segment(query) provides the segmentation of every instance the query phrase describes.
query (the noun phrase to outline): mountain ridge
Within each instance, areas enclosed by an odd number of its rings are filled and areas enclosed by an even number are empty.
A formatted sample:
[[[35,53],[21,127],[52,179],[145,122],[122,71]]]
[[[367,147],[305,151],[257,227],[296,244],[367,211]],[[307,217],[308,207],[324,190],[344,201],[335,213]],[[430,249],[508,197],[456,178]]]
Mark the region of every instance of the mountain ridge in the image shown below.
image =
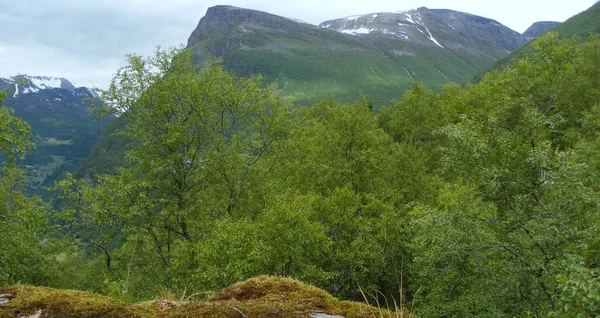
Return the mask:
[[[552,28],[552,31],[556,33],[560,39],[577,38],[580,40],[585,39],[590,36],[594,36],[600,34],[600,1],[598,1],[588,9],[583,11]],[[500,69],[516,60],[522,58],[531,52],[531,47],[529,43],[524,45],[503,58],[497,61],[487,69],[484,71],[490,71],[496,69]],[[478,74],[478,78],[481,78],[482,74]]]
[[[513,50],[523,44],[524,42],[519,36],[517,32],[503,25],[495,20],[463,12],[446,9],[430,9],[426,7],[421,7],[417,9],[395,12],[382,12],[359,15],[330,20],[320,23],[321,27],[333,29],[339,32],[354,35],[369,34],[373,32],[387,34],[398,35],[399,40],[409,40],[409,33],[425,36],[430,41],[441,48],[444,48],[425,24],[428,23],[440,23],[442,27],[437,29],[448,28],[447,32],[456,32],[464,37],[463,30],[459,29],[465,25],[460,20],[466,20],[482,28],[490,27],[498,29],[503,36],[512,36],[516,38],[512,41],[504,43],[502,42],[497,43],[499,49]],[[369,28],[370,25],[378,26],[387,26],[392,28]],[[428,15],[429,21],[424,20],[424,15]],[[347,29],[348,25],[354,28]]]
[[[527,30],[522,33],[526,38],[531,39],[532,39],[539,36],[549,30],[561,24],[561,22],[549,21],[540,21],[533,23]]]
[[[87,90],[89,94],[93,95],[95,98],[99,97],[97,93],[90,89],[84,86],[77,86],[72,82],[65,78],[59,77],[39,76],[35,76],[24,74],[20,74],[6,78],[0,78],[0,89],[10,89],[10,96],[16,97],[20,94],[36,93],[41,90],[64,89],[69,91],[82,90]]]
[[[527,41],[521,34],[493,20],[452,10],[421,8],[398,13],[381,13],[358,16],[354,19],[343,18],[326,21],[317,26],[261,11],[230,6],[219,5],[209,8],[189,38],[187,46],[194,53],[196,64],[203,65],[212,58],[221,58],[225,67],[241,76],[263,75],[267,83],[276,85],[284,97],[297,104],[307,104],[332,95],[342,100],[354,100],[361,91],[374,99],[375,105],[382,105],[398,97],[416,81],[424,81],[438,90],[449,82],[466,82],[500,58]]]
[[[89,115],[89,110],[94,100],[99,98],[98,94],[85,86],[78,87],[66,78],[42,76],[34,76],[21,74],[8,78],[0,78],[0,88],[8,92],[4,105],[14,111],[14,115],[22,119],[30,125],[35,148],[19,164],[25,168],[27,179],[27,190],[31,193],[45,195],[43,188],[49,186],[65,171],[73,171],[89,154],[98,139],[101,127],[112,119],[108,118],[97,120]]]

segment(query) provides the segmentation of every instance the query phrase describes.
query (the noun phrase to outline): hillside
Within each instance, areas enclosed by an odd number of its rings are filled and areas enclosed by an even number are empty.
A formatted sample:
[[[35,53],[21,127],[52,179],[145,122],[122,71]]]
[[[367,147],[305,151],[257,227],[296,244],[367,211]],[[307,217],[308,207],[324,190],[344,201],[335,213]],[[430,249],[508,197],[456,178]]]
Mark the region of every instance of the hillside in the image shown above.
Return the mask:
[[[560,38],[565,39],[575,37],[579,37],[583,39],[587,37],[600,34],[600,2],[597,2],[590,8],[574,16],[552,29]],[[524,57],[532,51],[531,45],[525,45],[493,64],[487,71],[504,67],[514,61]]]
[[[551,29],[561,24],[560,22],[548,21],[538,21],[540,22],[536,22],[529,27],[522,35],[529,39],[532,39],[537,37]]]
[[[209,8],[188,40],[187,47],[194,52],[197,62],[202,65],[211,57],[222,58],[226,67],[241,76],[263,75],[268,83],[274,83],[285,97],[297,104],[305,104],[331,96],[344,100],[353,100],[362,92],[372,98],[376,106],[385,104],[399,96],[416,81],[423,81],[437,89],[449,82],[464,82],[527,41],[524,37],[495,21],[481,17],[450,10],[432,10],[425,8],[396,13],[376,13],[327,21],[316,26],[264,12],[228,6],[216,6]]]
[[[97,121],[89,113],[90,102],[97,98],[97,94],[85,87],[77,87],[64,78],[53,78],[49,77],[20,75],[11,79],[0,79],[0,89],[7,89],[9,93],[4,105],[14,110],[14,115],[26,121],[31,127],[35,147],[20,164],[26,168],[27,178],[27,187],[31,193],[41,194],[42,188],[48,186],[64,172],[74,170],[83,159],[87,157],[98,139],[101,127],[111,120],[107,118]]]

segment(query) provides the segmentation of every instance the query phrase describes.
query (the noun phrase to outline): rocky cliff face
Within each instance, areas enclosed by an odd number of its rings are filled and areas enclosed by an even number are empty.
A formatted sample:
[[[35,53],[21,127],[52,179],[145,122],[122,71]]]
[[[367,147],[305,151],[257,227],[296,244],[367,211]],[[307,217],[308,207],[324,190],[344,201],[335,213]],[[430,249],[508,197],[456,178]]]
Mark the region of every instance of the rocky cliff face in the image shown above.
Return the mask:
[[[216,6],[208,9],[206,14],[200,21],[197,27],[192,33],[188,40],[188,47],[197,52],[197,56],[203,63],[210,57],[223,57],[237,49],[249,50],[264,49],[272,51],[282,51],[298,49],[322,49],[328,46],[326,41],[337,42],[349,42],[350,47],[361,46],[358,42],[347,39],[343,36],[331,31],[326,31],[316,26],[287,18],[259,11],[228,6]]]

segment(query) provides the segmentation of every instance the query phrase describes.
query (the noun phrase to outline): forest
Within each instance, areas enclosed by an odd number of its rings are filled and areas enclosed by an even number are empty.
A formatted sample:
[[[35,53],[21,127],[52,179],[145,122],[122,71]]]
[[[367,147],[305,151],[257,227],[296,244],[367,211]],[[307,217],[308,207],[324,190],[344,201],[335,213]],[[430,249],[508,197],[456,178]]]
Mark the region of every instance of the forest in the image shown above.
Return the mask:
[[[364,292],[409,305],[418,317],[594,317],[600,313],[600,37],[561,39],[552,31],[535,40],[528,55],[465,85],[450,83],[438,92],[419,82],[388,105],[376,110],[368,95],[348,104],[332,98],[307,106],[291,106],[260,78],[238,78],[216,61],[201,70],[191,65],[192,55],[186,50],[159,51],[147,58],[130,54],[127,66],[119,69],[94,111],[97,116],[117,114],[127,122],[118,133],[129,145],[126,162],[116,173],[78,179],[69,174],[52,188],[57,200],[52,203],[24,194],[24,173],[17,163],[31,146],[29,125],[0,107],[0,148],[6,158],[0,176],[0,285],[25,284],[94,291],[131,303],[171,293],[202,299],[236,282],[264,274],[294,278],[324,289],[342,299],[363,300]]]

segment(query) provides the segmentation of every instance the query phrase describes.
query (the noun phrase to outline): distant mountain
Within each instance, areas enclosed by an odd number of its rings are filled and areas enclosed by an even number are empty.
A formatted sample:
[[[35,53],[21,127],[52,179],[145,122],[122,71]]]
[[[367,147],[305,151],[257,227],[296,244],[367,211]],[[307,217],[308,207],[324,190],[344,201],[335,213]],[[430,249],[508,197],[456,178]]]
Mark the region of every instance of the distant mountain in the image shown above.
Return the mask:
[[[221,58],[225,67],[241,76],[263,75],[267,83],[276,85],[284,98],[300,106],[334,96],[339,100],[356,101],[362,92],[373,100],[375,107],[388,104],[390,100],[398,98],[416,81],[423,81],[438,90],[449,81],[466,82],[498,60],[528,41],[526,37],[491,19],[451,10],[434,10],[425,8],[393,13],[374,13],[325,21],[318,26],[264,12],[228,6],[210,7],[189,38],[187,46],[193,53],[195,64],[204,65],[210,58]],[[124,118],[119,118],[106,127],[99,142],[77,172],[77,175],[89,177],[99,173],[111,173],[116,166],[123,165],[125,148],[131,141],[112,134],[114,130],[127,124]]]
[[[529,27],[522,35],[529,39],[532,39],[561,24],[560,22],[548,21],[539,21],[541,22],[536,22]]]
[[[259,11],[227,6],[210,7],[188,40],[188,46],[194,53],[199,64],[203,64],[211,57],[222,58],[226,67],[242,76],[262,74],[267,82],[277,84],[283,95],[299,104],[309,103],[333,95],[342,100],[355,100],[361,91],[374,99],[376,105],[385,104],[398,97],[417,80],[423,81],[436,88],[440,88],[449,81],[462,82],[470,80],[473,76],[527,41],[522,35],[493,20],[465,13],[449,10],[433,10],[425,8],[395,13],[375,13],[326,21],[317,26]]]
[[[522,36],[494,20],[461,12],[449,10],[431,9],[423,7],[418,9],[392,13],[378,13],[348,17],[323,22],[319,26],[332,29],[345,34],[354,35],[379,34],[390,35],[400,41],[425,45],[433,44],[441,48],[456,49],[467,47],[472,47],[482,55],[503,56],[508,52],[517,48],[524,43]]]
[[[559,25],[554,27],[552,31],[557,33],[560,38],[567,39],[565,38],[579,37],[583,39],[588,36],[599,35],[600,33],[600,2],[596,2],[592,7],[570,18]],[[504,67],[506,65],[514,61],[522,58],[529,53],[532,47],[528,44],[521,47],[502,59],[493,64],[487,71]]]
[[[29,123],[32,129],[33,141],[37,147],[21,163],[26,169],[28,179],[27,188],[34,193],[40,193],[42,187],[50,185],[52,181],[63,172],[73,170],[83,159],[87,157],[98,138],[101,127],[111,119],[105,119],[97,121],[89,115],[90,101],[99,98],[95,92],[85,87],[77,87],[67,79],[38,76],[19,75],[8,79],[0,79],[0,88],[8,91],[8,96],[3,105],[14,109],[14,115]]]

